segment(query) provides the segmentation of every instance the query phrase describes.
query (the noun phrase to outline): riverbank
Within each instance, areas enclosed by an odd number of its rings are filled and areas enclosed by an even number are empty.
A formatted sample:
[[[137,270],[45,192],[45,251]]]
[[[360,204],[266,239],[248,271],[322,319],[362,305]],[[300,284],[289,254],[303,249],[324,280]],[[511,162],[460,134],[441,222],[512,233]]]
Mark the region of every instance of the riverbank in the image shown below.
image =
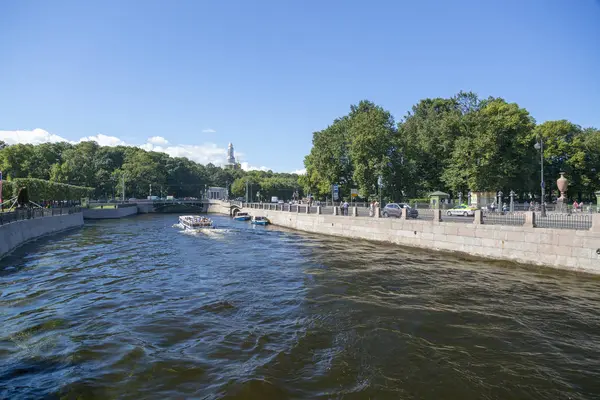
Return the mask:
[[[467,400],[592,399],[600,390],[600,347],[589,344],[600,342],[600,280],[583,275],[462,258],[383,243],[317,235],[235,221],[228,216],[211,214],[218,228],[208,234],[193,234],[174,227],[177,215],[155,213],[117,220],[86,221],[86,228],[50,237],[0,260],[0,339],[3,343],[1,399],[100,399],[167,398],[294,399],[353,398],[392,399],[401,397],[426,400],[453,399]]]
[[[116,219],[138,214],[138,206],[134,203],[132,204],[112,204],[108,205],[97,206],[93,208],[83,208],[83,219]]]
[[[50,211],[50,215],[46,215],[42,214],[41,216],[29,219],[17,220],[0,226],[0,258],[1,258],[27,242],[37,239],[44,236],[83,226],[83,214],[78,208],[75,213],[68,209],[62,209],[63,214],[56,215],[52,215],[52,210],[43,210]]]
[[[600,274],[600,214],[593,214],[591,230],[536,228],[533,213],[526,213],[525,225],[488,225],[483,223],[481,218],[475,217],[475,223],[444,222],[439,216],[431,220],[376,218],[318,214],[311,214],[304,212],[256,208],[262,205],[240,207],[240,210],[255,215],[259,214],[268,217],[272,224],[308,232],[343,237],[365,239],[439,251],[462,253],[472,256],[498,260],[504,260],[522,263],[590,273]],[[214,212],[225,213],[228,207],[213,207]],[[261,207],[275,207],[267,204]]]

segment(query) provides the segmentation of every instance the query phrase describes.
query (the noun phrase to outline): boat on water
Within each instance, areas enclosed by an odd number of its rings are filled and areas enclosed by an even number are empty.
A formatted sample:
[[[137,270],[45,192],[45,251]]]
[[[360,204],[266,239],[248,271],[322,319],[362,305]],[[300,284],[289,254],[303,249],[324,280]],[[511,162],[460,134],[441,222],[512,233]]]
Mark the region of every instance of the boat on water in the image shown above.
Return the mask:
[[[251,223],[257,225],[265,225],[269,224],[269,220],[265,217],[261,216],[253,216],[252,219]]]
[[[239,212],[234,216],[234,220],[239,221],[247,221],[251,219],[251,217],[248,213],[244,212]]]
[[[206,217],[195,215],[185,215],[179,217],[179,223],[183,226],[185,230],[191,230],[210,229],[215,227],[212,220]]]

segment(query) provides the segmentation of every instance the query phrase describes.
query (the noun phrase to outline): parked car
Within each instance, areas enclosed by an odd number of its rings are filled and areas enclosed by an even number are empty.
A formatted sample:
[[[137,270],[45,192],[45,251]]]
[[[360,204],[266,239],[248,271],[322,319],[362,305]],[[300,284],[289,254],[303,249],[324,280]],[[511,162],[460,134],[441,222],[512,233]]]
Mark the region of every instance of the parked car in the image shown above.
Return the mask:
[[[418,218],[418,210],[411,207],[407,204],[403,203],[389,203],[383,208],[382,213],[383,217],[387,218],[388,217],[393,217],[400,218],[402,215],[402,209],[406,207],[407,213],[407,218]]]
[[[472,208],[468,206],[463,204],[464,205],[459,205],[453,208],[446,211],[447,215],[450,216],[474,216],[475,212]]]

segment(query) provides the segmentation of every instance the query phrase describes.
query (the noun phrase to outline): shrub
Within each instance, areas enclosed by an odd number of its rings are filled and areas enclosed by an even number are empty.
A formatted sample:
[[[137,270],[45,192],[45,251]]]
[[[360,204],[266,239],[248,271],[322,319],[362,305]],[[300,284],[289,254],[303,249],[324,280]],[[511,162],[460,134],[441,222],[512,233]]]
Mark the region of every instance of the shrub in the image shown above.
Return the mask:
[[[13,188],[13,184],[11,181],[7,181],[3,180],[2,183],[2,200],[5,201],[13,197],[13,192],[14,192]]]
[[[26,187],[28,190],[28,196],[31,201],[54,200],[79,200],[83,197],[89,197],[93,192],[95,188],[77,186],[38,179],[30,178],[18,178],[11,181],[12,187],[12,194],[6,197],[12,197],[17,195],[20,188]],[[3,188],[3,193],[5,192]]]

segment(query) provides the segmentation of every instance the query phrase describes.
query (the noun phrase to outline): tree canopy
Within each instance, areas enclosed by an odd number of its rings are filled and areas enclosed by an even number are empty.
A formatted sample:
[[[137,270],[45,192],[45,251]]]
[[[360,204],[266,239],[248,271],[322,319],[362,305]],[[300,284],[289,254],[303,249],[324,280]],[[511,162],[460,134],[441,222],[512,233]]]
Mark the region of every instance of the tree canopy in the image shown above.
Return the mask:
[[[340,185],[341,197],[348,198],[352,188],[357,188],[364,199],[377,194],[377,177],[382,176],[384,198],[396,201],[408,198],[426,197],[430,192],[441,190],[455,195],[469,191],[502,191],[507,194],[513,189],[520,197],[539,196],[540,182],[540,152],[533,146],[542,139],[543,143],[544,180],[548,195],[547,202],[557,195],[555,182],[561,172],[566,172],[569,180],[569,195],[576,198],[593,198],[593,191],[600,189],[598,173],[600,169],[600,129],[584,128],[566,120],[548,121],[538,125],[526,109],[500,98],[481,99],[473,92],[461,92],[450,98],[429,98],[418,101],[397,125],[390,112],[366,99],[351,107],[348,114],[337,118],[325,130],[313,132],[313,147],[305,159],[307,174],[300,179],[305,191],[310,191],[321,197],[330,196],[332,183]]]
[[[164,153],[146,151],[140,148],[124,146],[108,147],[99,146],[96,142],[90,141],[76,144],[64,143],[48,143],[36,145],[26,144],[4,145],[0,150],[0,169],[4,174],[5,179],[12,181],[24,178],[44,179],[52,182],[94,188],[92,196],[98,198],[120,197],[125,181],[125,197],[144,198],[150,194],[150,187],[153,195],[172,195],[178,198],[187,197],[200,197],[206,188],[210,186],[228,187],[232,196],[245,196],[245,182],[249,181],[249,188],[253,194],[253,200],[257,199],[256,192],[264,199],[274,195],[288,200],[295,190],[301,189],[297,174],[275,173],[268,171],[247,171],[223,168],[211,164],[202,165],[185,158],[171,157]]]

